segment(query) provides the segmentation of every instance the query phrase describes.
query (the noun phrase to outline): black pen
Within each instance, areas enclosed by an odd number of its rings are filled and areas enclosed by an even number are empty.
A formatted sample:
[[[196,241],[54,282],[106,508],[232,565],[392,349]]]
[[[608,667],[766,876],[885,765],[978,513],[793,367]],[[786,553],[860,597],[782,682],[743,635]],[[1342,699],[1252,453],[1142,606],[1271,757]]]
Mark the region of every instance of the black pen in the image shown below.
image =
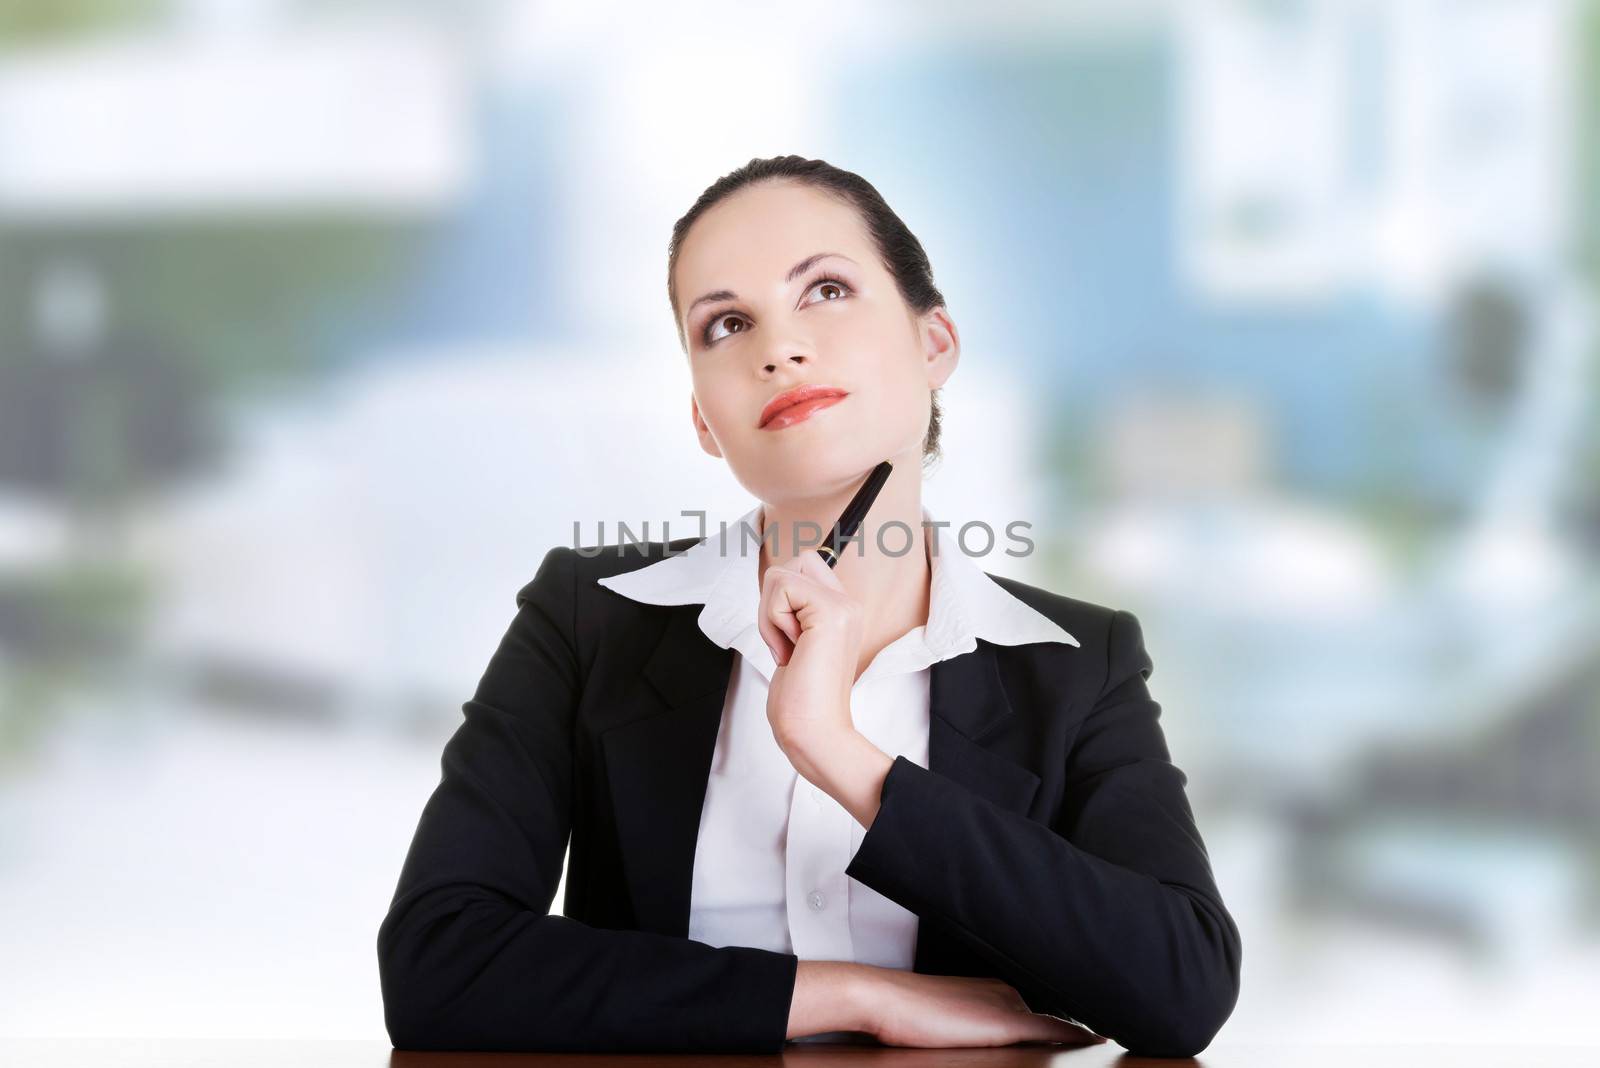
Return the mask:
[[[855,535],[892,470],[892,464],[886,460],[877,465],[870,473],[835,524],[826,543],[817,549],[831,569],[835,566],[843,545]]]

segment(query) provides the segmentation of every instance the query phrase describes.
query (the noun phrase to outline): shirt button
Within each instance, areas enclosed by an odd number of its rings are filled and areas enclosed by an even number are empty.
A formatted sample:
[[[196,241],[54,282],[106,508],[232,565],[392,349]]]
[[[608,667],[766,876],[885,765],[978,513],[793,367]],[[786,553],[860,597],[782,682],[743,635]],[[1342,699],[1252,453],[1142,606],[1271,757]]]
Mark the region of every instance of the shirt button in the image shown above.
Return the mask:
[[[827,901],[826,897],[822,892],[814,890],[808,896],[808,903],[811,909],[815,911],[820,911],[826,908]]]

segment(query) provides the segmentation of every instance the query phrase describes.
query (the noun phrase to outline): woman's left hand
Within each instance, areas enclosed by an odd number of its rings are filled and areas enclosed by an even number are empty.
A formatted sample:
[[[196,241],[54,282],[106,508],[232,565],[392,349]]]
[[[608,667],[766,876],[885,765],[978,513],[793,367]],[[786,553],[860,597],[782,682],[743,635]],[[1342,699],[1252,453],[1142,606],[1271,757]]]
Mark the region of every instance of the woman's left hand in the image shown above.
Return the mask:
[[[776,738],[785,752],[855,731],[849,707],[863,635],[863,607],[844,587],[818,551],[809,550],[782,564],[770,565],[763,576],[758,626],[778,665],[769,686],[768,717]]]

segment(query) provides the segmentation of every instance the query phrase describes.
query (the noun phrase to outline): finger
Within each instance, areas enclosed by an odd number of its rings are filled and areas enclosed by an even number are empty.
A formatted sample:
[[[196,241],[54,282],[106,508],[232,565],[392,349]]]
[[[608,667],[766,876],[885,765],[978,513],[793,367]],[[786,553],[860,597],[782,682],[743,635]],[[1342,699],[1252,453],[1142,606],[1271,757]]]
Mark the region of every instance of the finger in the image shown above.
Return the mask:
[[[788,594],[785,580],[780,577],[768,582],[762,596],[758,624],[762,636],[772,650],[775,663],[781,666],[786,665],[802,632],[802,628]]]
[[[1098,1044],[1106,1042],[1105,1038],[1087,1029],[1052,1016],[1040,1014],[1033,1017],[1039,1024],[1039,1036],[1042,1040],[1072,1044]]]
[[[771,652],[775,663],[779,666],[783,666],[787,661],[790,650],[790,641],[764,614],[758,618],[758,629],[760,636]]]
[[[763,594],[764,615],[793,643],[797,642],[804,628],[797,614],[811,601],[795,588],[800,578],[797,572],[782,571],[775,574],[769,571]]]
[[[829,567],[825,558],[819,551],[812,550],[800,554],[797,558],[802,574],[826,587],[844,593],[845,588],[833,568]]]
[[[798,572],[782,580],[808,592],[803,604],[796,604],[797,610],[815,605],[820,607],[826,605],[826,610],[831,619],[836,613],[848,611],[855,601],[819,552],[810,551],[797,556]]]
[[[781,666],[785,664],[792,650],[793,640],[788,636],[775,618],[771,608],[773,601],[775,587],[769,587],[762,596],[758,612],[757,622],[760,635],[771,651],[775,663]]]

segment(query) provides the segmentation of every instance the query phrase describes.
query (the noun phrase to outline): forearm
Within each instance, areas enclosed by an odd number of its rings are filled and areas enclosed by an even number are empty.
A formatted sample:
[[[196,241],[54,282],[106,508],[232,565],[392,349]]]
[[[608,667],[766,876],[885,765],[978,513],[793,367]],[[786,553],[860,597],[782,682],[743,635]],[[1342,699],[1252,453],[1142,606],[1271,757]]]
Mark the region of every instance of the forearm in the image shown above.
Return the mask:
[[[903,762],[890,776],[905,792],[890,790],[847,873],[912,911],[948,922],[1002,968],[999,974],[1020,987],[1028,983],[1067,1009],[1069,1014],[1135,1051],[1184,1056],[1203,1044],[1227,1016],[1238,988],[1239,936],[1201,866],[1201,854],[1173,845],[1166,855],[1166,880],[1090,854],[1046,827],[974,796],[922,768]],[[1129,806],[1148,805],[1154,786],[1121,795]],[[1152,810],[1126,824],[1133,827],[1156,827],[1160,815]]]
[[[595,928],[558,914],[537,915],[483,891],[446,887],[400,899],[380,927],[377,949],[387,1028],[396,1047],[408,1049],[503,1050],[603,1052],[777,1052],[797,962],[792,956],[742,946],[714,947],[684,938],[637,930]]]
[[[858,731],[823,730],[810,738],[780,740],[780,745],[801,776],[833,798],[864,828],[870,828],[877,813],[885,778],[894,760]]]
[[[789,1039],[832,1031],[870,1031],[867,1009],[867,999],[874,969],[870,966],[844,961],[801,960],[798,964],[786,1035]]]

